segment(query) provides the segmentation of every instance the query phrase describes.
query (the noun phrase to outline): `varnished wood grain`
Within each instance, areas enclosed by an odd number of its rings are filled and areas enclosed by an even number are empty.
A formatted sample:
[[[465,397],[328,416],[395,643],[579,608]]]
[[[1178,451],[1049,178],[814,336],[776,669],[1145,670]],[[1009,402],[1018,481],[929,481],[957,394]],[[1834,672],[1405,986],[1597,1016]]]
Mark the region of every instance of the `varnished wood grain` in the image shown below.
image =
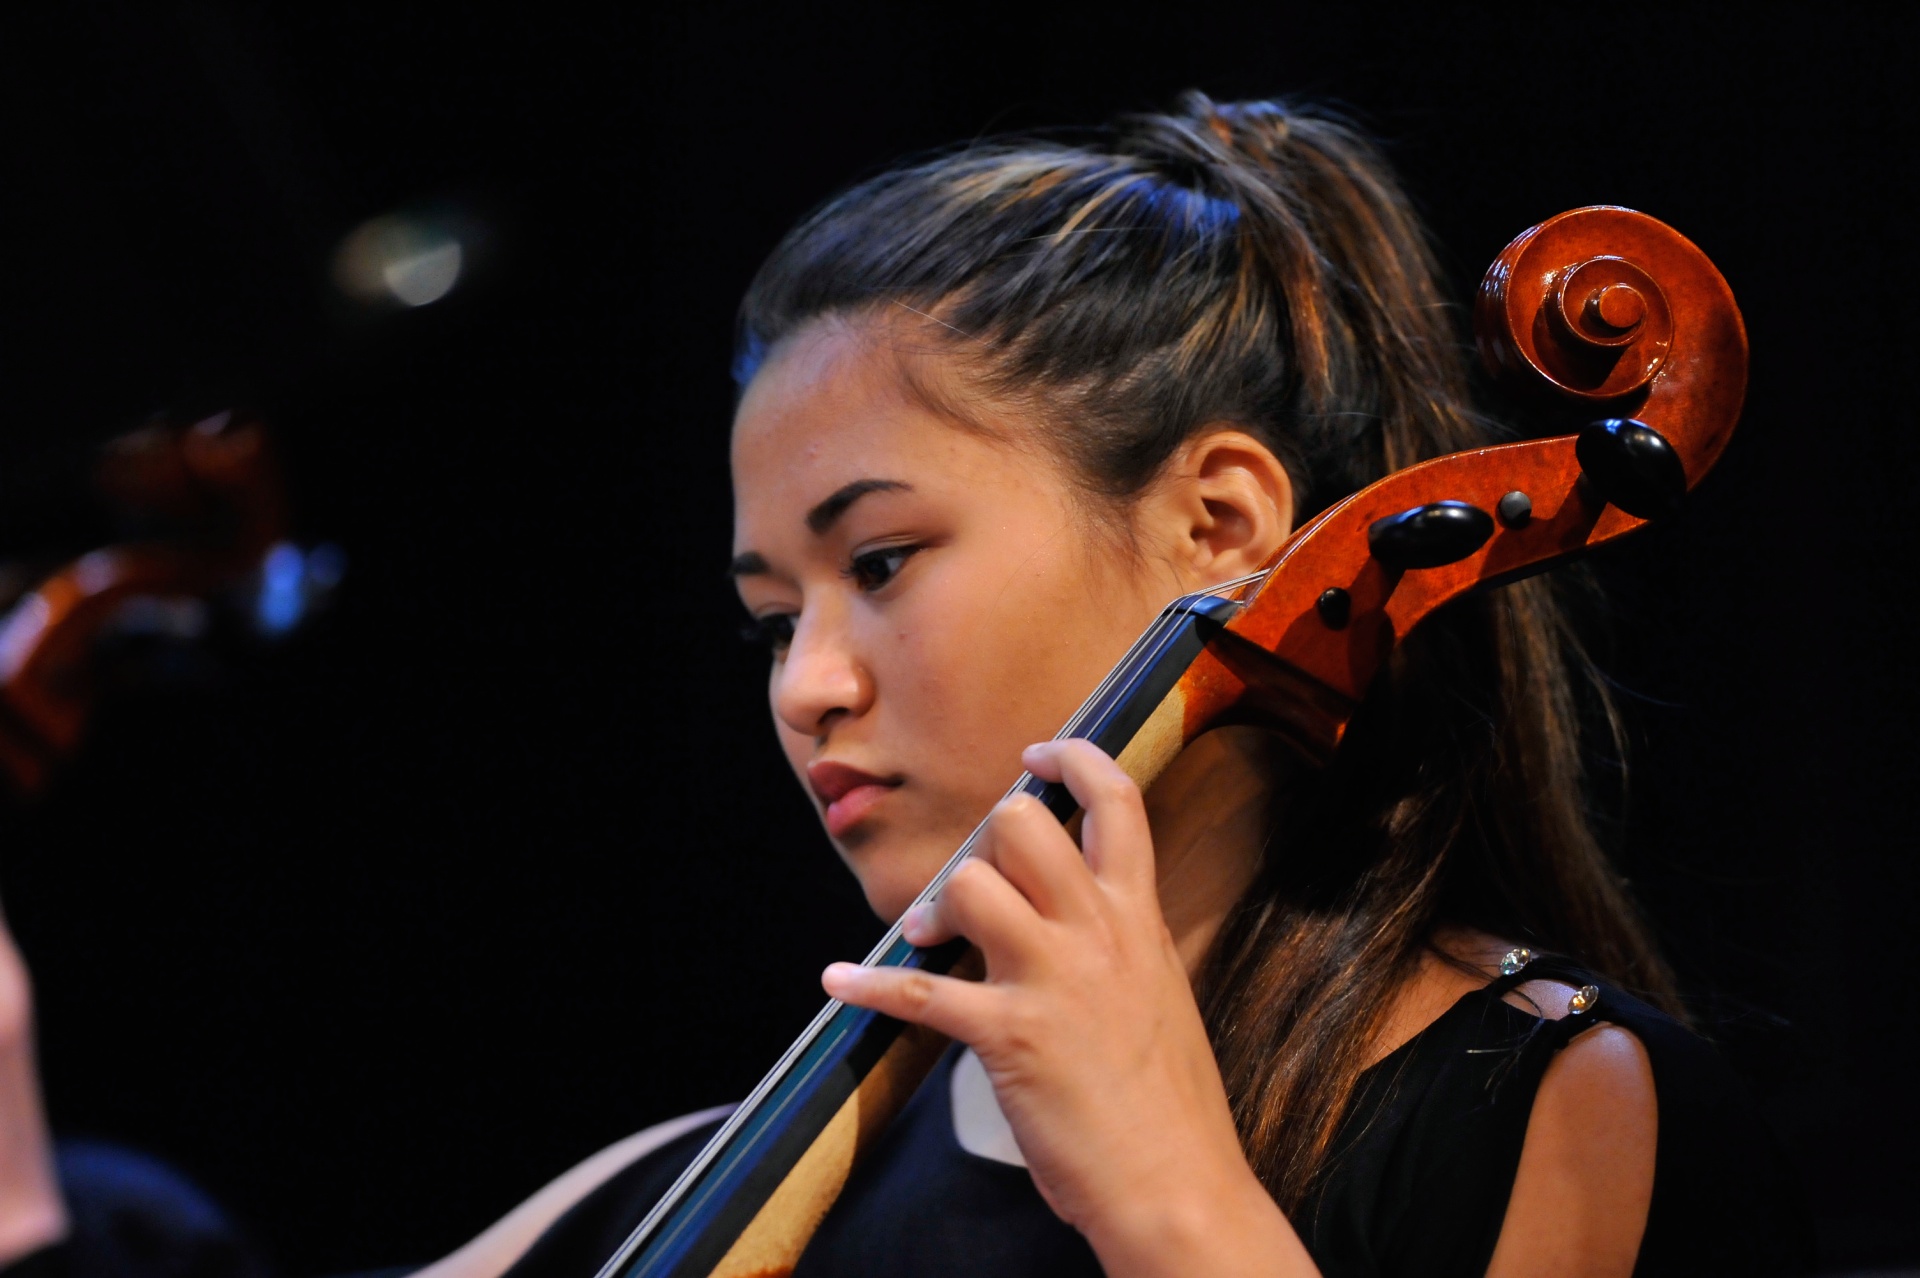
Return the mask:
[[[1535,572],[1639,529],[1647,522],[1605,502],[1583,478],[1571,434],[1446,455],[1396,472],[1331,507],[1289,539],[1267,584],[1185,676],[1188,738],[1224,721],[1270,722],[1316,760],[1328,757],[1392,649],[1437,609],[1468,592]],[[1746,387],[1747,347],[1743,322],[1727,283],[1700,250],[1663,223],[1627,209],[1598,207],[1565,213],[1518,237],[1488,271],[1476,312],[1482,349],[1494,370],[1579,406],[1590,417],[1634,417],[1663,434],[1679,456],[1691,488],[1712,468],[1738,420]],[[1492,513],[1505,493],[1526,492],[1534,517],[1519,527],[1500,526],[1479,551],[1444,567],[1394,571],[1372,557],[1366,533],[1373,522],[1434,501],[1463,501]],[[1575,331],[1583,315],[1600,311],[1598,295],[1630,279],[1648,304],[1607,312],[1639,323],[1645,331]],[[1350,592],[1350,620],[1337,629],[1322,618],[1313,603],[1330,586]]]
[[[1177,685],[1159,704],[1116,759],[1120,767],[1144,792],[1165,769],[1191,739],[1186,730],[1186,693]]]

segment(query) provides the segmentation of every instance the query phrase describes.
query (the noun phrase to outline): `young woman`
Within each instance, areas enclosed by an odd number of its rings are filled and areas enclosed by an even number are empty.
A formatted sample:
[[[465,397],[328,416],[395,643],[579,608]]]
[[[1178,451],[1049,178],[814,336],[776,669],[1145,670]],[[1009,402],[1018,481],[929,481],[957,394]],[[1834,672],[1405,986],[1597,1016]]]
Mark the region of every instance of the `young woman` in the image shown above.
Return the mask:
[[[1310,772],[1258,730],[1220,730],[1195,742],[1145,795],[1086,742],[1044,743],[1171,597],[1258,570],[1312,513],[1392,469],[1497,437],[1468,401],[1464,350],[1418,223],[1382,159],[1350,127],[1320,112],[1272,103],[1216,104],[1193,94],[1172,114],[1130,119],[1093,141],[978,144],[868,180],[809,217],[774,251],[743,303],[732,455],[737,514],[732,573],[770,653],[774,726],[831,839],[881,917],[895,918],[990,809],[987,848],[905,926],[919,944],[963,934],[986,956],[981,983],[836,964],[823,977],[830,995],[942,1030],[958,1043],[856,1176],[801,1263],[799,1275],[1293,1275],[1764,1272],[1789,1265],[1762,1144],[1711,1049],[1675,1020],[1671,981],[1587,823],[1576,718],[1579,660],[1546,581],[1529,581],[1451,606],[1397,654],[1331,769]],[[643,1133],[581,1165],[429,1274],[593,1273],[720,1121],[704,1113]],[[1079,843],[1030,799],[993,806],[1022,765],[1070,787],[1087,812]]]

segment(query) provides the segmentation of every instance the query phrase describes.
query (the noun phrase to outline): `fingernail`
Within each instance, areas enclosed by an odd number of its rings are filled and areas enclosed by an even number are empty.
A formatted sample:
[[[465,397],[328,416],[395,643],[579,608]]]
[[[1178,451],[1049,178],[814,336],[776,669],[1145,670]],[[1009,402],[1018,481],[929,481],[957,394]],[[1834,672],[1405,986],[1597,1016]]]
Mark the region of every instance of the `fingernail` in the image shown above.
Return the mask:
[[[923,902],[910,908],[902,918],[902,934],[922,934],[926,929],[931,911],[929,903]]]
[[[831,964],[822,972],[822,986],[831,994],[837,997],[838,991],[849,989],[858,982],[859,965],[845,962],[836,962]]]

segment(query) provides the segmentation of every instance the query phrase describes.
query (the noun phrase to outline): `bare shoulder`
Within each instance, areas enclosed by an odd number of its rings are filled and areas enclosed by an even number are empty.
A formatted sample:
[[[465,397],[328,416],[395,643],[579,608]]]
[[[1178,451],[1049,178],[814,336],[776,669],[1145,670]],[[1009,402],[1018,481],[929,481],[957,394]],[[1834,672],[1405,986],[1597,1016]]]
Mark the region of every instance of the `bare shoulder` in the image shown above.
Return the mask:
[[[1493,1278],[1549,1272],[1595,1278],[1624,1278],[1633,1271],[1652,1198],[1658,1131],[1658,1105],[1650,1060],[1640,1040],[1626,1029],[1602,1022],[1574,1037],[1549,1063],[1534,1101],[1511,1196],[1488,1274]],[[1557,1007],[1562,1017],[1573,990],[1557,983],[1537,982],[1551,990],[1528,991],[1547,1009]]]
[[[463,1247],[417,1273],[417,1278],[495,1278],[511,1266],[556,1219],[587,1195],[639,1159],[684,1135],[729,1113],[730,1105],[688,1114],[647,1128],[603,1149],[560,1175]]]
[[[1659,1119],[1652,1065],[1642,1042],[1627,1029],[1601,1021],[1573,1037],[1549,1063],[1533,1102],[1515,1181],[1488,1274],[1493,1278],[1549,1273],[1584,1278],[1625,1278],[1633,1272],[1652,1197]],[[1490,982],[1515,944],[1483,933],[1457,929],[1434,937],[1435,959],[1423,969],[1424,984],[1432,989],[1421,1011],[1431,1016],[1444,998]],[[1556,1022],[1574,1013],[1577,988],[1558,981],[1535,979],[1505,993],[1505,1001],[1530,1013]]]

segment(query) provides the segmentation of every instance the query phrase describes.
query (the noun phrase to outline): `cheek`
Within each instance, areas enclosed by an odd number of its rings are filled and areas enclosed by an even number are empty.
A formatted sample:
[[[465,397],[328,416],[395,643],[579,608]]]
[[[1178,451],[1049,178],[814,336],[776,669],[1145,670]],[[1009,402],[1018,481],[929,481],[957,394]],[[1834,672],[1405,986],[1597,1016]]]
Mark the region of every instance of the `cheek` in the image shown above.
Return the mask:
[[[973,815],[998,798],[1020,770],[1019,753],[1029,744],[1052,737],[1107,669],[1077,625],[1060,625],[1058,593],[1042,582],[1023,590],[1001,579],[978,592],[987,602],[951,618],[923,618],[888,635],[893,679],[881,681],[883,705],[890,689],[899,723],[924,739],[939,756],[939,784]]]

